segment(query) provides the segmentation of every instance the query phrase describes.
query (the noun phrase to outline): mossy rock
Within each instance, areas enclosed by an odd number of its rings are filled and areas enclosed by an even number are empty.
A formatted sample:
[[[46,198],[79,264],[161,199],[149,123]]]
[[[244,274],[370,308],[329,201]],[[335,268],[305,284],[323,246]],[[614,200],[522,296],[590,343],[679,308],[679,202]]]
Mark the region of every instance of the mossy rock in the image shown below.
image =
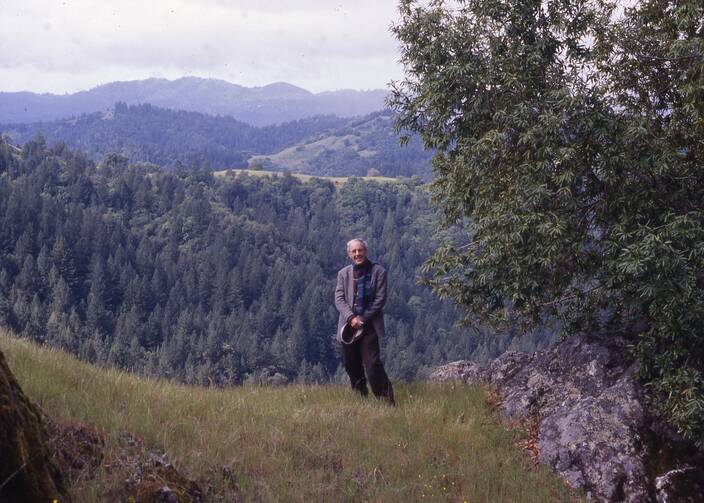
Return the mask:
[[[46,442],[46,435],[39,411],[24,394],[8,366],[3,353],[0,350],[0,503],[20,502],[31,503],[37,502],[46,503],[55,500],[62,503],[71,501],[59,471],[51,462]]]

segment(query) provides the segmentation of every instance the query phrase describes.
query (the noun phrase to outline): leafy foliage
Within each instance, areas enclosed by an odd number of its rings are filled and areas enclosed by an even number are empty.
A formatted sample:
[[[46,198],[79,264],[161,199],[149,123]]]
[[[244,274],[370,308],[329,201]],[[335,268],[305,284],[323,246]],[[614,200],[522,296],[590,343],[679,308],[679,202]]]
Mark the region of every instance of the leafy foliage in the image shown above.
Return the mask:
[[[448,223],[463,225],[471,236],[468,243],[445,241],[429,263],[436,291],[467,307],[467,321],[487,321],[495,325],[521,321],[529,325],[547,319],[558,319],[567,333],[591,330],[621,334],[629,339],[654,405],[687,436],[704,439],[704,141],[704,6],[693,0],[645,0],[625,9],[616,1],[466,0],[452,3],[401,1],[401,22],[393,29],[401,44],[407,78],[396,84],[391,102],[399,113],[398,127],[420,133],[426,145],[440,150],[434,161],[434,196]]]

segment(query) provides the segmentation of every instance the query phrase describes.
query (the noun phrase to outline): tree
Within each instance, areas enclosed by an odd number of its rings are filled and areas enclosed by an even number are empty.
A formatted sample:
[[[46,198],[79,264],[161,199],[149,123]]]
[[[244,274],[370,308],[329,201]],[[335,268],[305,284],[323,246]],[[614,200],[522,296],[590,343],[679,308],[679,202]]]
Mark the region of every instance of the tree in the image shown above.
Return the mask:
[[[401,20],[392,30],[401,43],[406,78],[394,84],[390,103],[398,112],[397,128],[420,134],[426,146],[438,149],[434,161],[434,201],[443,212],[446,226],[459,226],[467,241],[447,239],[426,265],[436,291],[466,307],[466,321],[503,326],[519,321],[528,327],[546,319],[560,320],[567,335],[589,330],[622,335],[630,342],[653,405],[689,437],[704,439],[704,117],[704,7],[699,0],[642,0],[625,9],[618,0],[460,0],[456,2],[401,0]]]
[[[90,289],[87,297],[86,318],[86,323],[89,329],[102,335],[109,333],[110,313],[106,307],[106,301],[107,281],[102,260],[99,256],[95,256],[93,260],[90,276]]]
[[[70,288],[75,288],[78,282],[78,277],[71,250],[62,234],[59,236],[54,243],[51,254],[53,264],[61,278],[68,284]]]

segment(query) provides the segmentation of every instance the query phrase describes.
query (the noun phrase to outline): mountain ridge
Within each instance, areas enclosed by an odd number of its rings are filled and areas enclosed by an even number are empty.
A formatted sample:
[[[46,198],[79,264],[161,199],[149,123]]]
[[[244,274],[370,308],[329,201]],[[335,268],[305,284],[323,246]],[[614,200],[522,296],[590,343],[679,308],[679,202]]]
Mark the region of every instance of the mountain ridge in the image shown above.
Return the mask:
[[[68,94],[34,93],[28,91],[0,92],[0,123],[26,123],[55,120],[106,110],[119,101],[132,105],[147,103],[164,108],[204,113],[210,115],[227,115],[252,125],[265,126],[313,116],[330,114],[345,117],[365,115],[383,108],[388,92],[380,89],[359,91],[347,89],[314,93],[286,82],[277,82],[257,87],[246,87],[220,79],[209,79],[197,77],[183,77],[173,80],[154,78],[139,80],[110,82],[90,89]]]

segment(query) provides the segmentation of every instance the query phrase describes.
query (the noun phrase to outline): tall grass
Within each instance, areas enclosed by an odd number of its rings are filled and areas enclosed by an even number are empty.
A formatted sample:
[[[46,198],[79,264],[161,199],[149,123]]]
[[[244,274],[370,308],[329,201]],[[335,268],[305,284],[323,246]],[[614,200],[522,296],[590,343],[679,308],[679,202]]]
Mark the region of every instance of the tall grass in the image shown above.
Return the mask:
[[[515,434],[505,430],[486,406],[482,389],[457,385],[397,384],[397,408],[391,408],[373,399],[363,400],[342,386],[243,387],[223,389],[203,389],[142,377],[114,370],[93,367],[59,351],[43,348],[0,333],[0,345],[25,392],[51,415],[65,419],[87,421],[102,427],[111,436],[124,429],[142,436],[149,445],[166,453],[179,468],[192,477],[204,477],[212,467],[228,466],[237,476],[241,500],[271,502],[404,502],[415,501],[482,502],[542,502],[575,500],[562,482],[542,468],[532,467],[525,453],[515,447]]]

